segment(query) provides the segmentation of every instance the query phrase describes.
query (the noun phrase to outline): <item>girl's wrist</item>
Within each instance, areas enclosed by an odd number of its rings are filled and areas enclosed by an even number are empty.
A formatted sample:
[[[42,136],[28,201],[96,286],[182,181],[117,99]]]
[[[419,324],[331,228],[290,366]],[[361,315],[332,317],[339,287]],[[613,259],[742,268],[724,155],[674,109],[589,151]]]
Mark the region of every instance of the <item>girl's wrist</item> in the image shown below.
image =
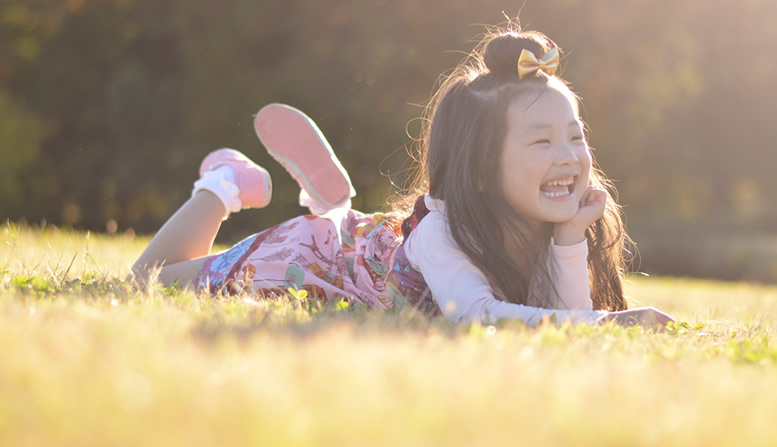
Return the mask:
[[[553,237],[555,245],[564,246],[575,245],[585,240],[585,230],[583,230],[568,226],[564,224],[556,224]]]

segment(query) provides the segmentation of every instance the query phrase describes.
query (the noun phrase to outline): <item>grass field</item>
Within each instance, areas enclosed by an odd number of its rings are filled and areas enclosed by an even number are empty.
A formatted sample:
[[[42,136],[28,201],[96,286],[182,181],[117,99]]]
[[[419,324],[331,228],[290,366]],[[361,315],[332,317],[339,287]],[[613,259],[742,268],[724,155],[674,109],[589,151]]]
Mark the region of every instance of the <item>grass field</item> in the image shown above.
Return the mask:
[[[546,326],[532,329],[516,325],[495,327],[457,326],[441,321],[429,321],[407,312],[380,314],[353,307],[317,306],[315,302],[287,297],[271,303],[245,296],[215,298],[161,286],[137,289],[122,281],[148,239],[21,228],[7,223],[0,231],[0,446],[278,445],[396,446],[545,445],[608,446],[676,445],[735,446],[777,444],[777,343],[777,287],[683,279],[632,277],[627,288],[633,305],[653,305],[674,315],[679,322],[658,335],[638,328]]]

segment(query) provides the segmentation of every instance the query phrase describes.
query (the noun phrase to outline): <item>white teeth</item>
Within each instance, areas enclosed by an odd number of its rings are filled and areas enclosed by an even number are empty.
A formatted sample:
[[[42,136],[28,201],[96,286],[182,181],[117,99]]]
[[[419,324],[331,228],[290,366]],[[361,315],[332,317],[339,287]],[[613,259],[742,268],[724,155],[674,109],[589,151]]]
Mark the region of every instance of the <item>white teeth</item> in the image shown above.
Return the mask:
[[[569,195],[569,192],[543,192],[545,191],[541,192],[547,197],[553,198],[556,197],[564,196]]]
[[[571,185],[574,181],[574,177],[568,177],[570,178],[554,180],[546,183],[545,184],[545,185],[554,186],[558,185],[559,186],[567,186]]]

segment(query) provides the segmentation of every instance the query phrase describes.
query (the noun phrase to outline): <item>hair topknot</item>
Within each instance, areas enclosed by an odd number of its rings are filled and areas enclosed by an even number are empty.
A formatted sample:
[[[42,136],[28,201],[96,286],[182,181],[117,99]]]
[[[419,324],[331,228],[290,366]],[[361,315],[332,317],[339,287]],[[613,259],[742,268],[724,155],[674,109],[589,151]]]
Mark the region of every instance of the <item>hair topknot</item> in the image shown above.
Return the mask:
[[[491,73],[499,75],[508,75],[517,74],[517,66],[520,55],[523,49],[530,51],[538,58],[540,58],[553,48],[559,48],[555,43],[542,33],[534,31],[527,31],[523,32],[515,31],[509,31],[496,36],[489,41],[486,46],[483,57],[483,62]]]

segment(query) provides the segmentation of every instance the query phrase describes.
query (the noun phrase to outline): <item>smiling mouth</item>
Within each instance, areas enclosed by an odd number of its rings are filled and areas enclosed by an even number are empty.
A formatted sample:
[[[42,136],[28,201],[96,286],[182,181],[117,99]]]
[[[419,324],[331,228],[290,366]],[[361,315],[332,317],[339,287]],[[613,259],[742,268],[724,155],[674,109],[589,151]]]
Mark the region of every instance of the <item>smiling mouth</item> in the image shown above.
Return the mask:
[[[540,186],[540,190],[545,197],[554,198],[570,195],[574,192],[576,176],[569,176],[571,177],[558,178],[545,183]]]

